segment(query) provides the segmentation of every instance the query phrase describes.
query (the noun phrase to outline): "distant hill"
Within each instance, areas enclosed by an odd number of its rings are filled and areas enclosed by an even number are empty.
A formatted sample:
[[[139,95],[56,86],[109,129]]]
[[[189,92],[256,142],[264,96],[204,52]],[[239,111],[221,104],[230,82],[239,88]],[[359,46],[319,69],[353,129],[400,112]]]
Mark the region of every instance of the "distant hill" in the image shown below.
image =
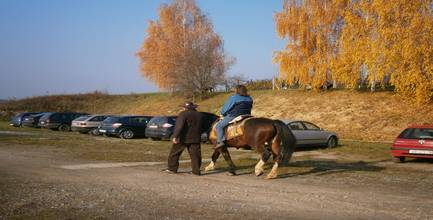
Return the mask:
[[[375,93],[350,91],[333,91],[320,93],[299,91],[275,91],[266,90],[250,92],[254,102],[253,114],[257,116],[268,117],[276,119],[302,119],[310,121],[325,129],[334,130],[344,139],[357,139],[377,141],[389,141],[394,139],[408,124],[433,123],[433,104],[418,106],[406,103],[390,92],[379,92]],[[127,114],[160,115],[170,115],[177,114],[179,107],[184,101],[182,97],[173,97],[164,93],[120,95],[95,94],[44,96],[0,103],[0,110],[3,120],[16,112],[25,111],[76,111],[92,113]],[[199,110],[217,113],[225,100],[231,94],[227,93],[220,93],[208,99],[198,102]]]

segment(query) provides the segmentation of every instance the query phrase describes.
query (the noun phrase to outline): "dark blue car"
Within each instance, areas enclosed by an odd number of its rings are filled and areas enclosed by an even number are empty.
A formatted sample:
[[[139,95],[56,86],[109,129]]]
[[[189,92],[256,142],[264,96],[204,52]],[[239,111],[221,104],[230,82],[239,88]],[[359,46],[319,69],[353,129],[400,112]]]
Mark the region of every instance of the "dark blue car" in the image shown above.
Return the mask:
[[[145,133],[147,124],[152,117],[150,116],[112,116],[114,117],[109,117],[103,121],[98,130],[100,134],[108,136],[115,136],[126,139],[131,139],[135,137],[145,137]]]
[[[9,123],[11,126],[20,127],[22,126],[23,118],[27,116],[38,114],[41,112],[22,112],[24,113],[20,113],[11,118],[10,123]]]
[[[146,132],[146,137],[150,137],[152,140],[171,139],[172,135],[174,131],[177,116],[156,116],[151,119],[147,125]]]
[[[24,127],[28,127],[41,128],[38,125],[40,118],[44,116],[46,114],[50,114],[47,112],[43,112],[45,113],[34,114],[36,115],[31,115],[23,117],[22,122],[22,126]]]

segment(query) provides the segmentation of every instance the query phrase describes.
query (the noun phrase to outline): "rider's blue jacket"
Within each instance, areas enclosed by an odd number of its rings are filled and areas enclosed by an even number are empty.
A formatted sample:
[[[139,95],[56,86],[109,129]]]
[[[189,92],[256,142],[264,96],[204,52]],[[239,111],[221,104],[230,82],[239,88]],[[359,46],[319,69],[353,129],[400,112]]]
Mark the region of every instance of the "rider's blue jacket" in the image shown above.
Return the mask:
[[[235,94],[228,99],[223,106],[221,110],[221,115],[226,116],[236,117],[240,115],[251,114],[251,110],[253,105],[253,101],[251,97],[249,96],[242,96],[238,94]]]

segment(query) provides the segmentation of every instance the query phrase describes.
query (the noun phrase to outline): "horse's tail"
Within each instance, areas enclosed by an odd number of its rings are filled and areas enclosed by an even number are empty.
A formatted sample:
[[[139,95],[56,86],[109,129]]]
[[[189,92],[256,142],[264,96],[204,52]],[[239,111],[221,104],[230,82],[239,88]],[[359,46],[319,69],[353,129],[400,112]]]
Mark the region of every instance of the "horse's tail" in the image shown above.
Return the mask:
[[[281,160],[278,162],[283,166],[287,166],[290,160],[295,148],[296,143],[296,139],[292,132],[285,123],[279,120],[274,120],[274,126],[276,129],[277,133],[274,139],[274,141],[280,140],[280,148]]]

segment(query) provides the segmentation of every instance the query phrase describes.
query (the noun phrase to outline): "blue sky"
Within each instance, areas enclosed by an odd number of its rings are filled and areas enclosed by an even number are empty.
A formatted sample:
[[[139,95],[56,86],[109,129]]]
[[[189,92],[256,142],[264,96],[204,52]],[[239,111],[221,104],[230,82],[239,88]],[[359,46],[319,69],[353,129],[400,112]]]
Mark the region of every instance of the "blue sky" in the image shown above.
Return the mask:
[[[153,92],[158,91],[157,87],[139,74],[139,63],[134,54],[143,42],[148,21],[157,19],[157,12],[159,5],[171,1],[139,0],[0,0],[0,99],[19,98],[49,94],[82,93],[98,90],[115,94]],[[276,36],[273,14],[282,9],[282,0],[197,0],[199,7],[210,17],[216,31],[224,40],[225,50],[238,61],[227,74],[231,75],[242,75],[249,79],[257,79],[270,78],[277,73],[277,66],[271,62],[273,52],[284,48],[284,42]]]

